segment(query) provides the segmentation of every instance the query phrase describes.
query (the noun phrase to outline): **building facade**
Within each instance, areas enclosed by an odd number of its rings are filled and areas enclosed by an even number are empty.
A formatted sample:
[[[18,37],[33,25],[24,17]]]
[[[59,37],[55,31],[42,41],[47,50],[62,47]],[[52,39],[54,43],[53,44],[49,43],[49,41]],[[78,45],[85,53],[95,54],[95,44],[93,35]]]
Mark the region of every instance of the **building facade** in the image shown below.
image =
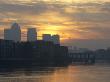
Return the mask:
[[[43,34],[43,38],[42,36],[43,40],[44,41],[52,41],[51,34]]]
[[[58,35],[53,35],[52,38],[52,42],[55,44],[60,44],[60,36]]]
[[[37,39],[37,33],[35,28],[28,28],[27,35],[27,41],[31,42],[32,41],[36,41]]]
[[[20,42],[21,40],[21,31],[20,27],[17,23],[13,23],[10,29],[5,29],[4,32],[4,39],[7,40],[13,40],[15,42]]]

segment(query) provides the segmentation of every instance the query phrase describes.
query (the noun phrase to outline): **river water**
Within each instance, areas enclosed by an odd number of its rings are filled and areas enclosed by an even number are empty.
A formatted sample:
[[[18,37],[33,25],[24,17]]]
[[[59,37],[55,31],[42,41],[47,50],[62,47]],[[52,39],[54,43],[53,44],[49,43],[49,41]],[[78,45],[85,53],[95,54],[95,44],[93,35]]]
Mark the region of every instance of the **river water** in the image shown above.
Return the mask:
[[[34,69],[34,71],[28,70],[24,70],[22,69],[11,72],[0,73],[0,82],[110,82],[110,65],[104,65],[106,64],[102,65],[97,64],[95,65],[71,65],[67,67],[54,67],[44,68],[40,68],[40,69],[35,71]]]

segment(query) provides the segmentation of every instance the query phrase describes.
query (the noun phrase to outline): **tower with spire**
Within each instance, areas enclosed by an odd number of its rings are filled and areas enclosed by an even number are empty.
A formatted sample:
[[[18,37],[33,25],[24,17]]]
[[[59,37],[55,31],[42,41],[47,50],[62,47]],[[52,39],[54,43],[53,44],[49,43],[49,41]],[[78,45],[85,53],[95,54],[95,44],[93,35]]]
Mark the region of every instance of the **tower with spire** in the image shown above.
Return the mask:
[[[10,29],[5,29],[4,32],[4,39],[7,40],[13,40],[15,42],[20,42],[21,40],[21,31],[20,27],[18,23],[13,23]]]

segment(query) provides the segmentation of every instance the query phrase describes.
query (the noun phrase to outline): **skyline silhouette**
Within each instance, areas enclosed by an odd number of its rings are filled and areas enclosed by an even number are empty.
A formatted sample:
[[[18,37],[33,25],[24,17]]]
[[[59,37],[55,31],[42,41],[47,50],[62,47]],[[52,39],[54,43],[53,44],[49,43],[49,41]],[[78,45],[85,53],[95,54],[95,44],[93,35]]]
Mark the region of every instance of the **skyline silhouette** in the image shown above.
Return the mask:
[[[72,45],[78,44],[78,47],[84,47],[92,49],[96,48],[104,48],[109,47],[110,43],[109,33],[110,29],[110,5],[110,1],[108,0],[93,0],[89,1],[75,0],[56,0],[58,1],[52,0],[39,0],[41,1],[35,0],[11,0],[1,0],[0,3],[0,38],[3,38],[3,32],[4,28],[10,28],[10,24],[15,21],[19,23],[21,27],[22,31],[22,40],[26,40],[26,34],[27,28],[33,27],[37,28],[38,32],[38,36],[40,36],[43,34],[59,34],[61,38],[61,43],[65,45],[71,46]],[[40,39],[42,38],[40,37],[39,37]],[[94,44],[94,48],[93,46]]]
[[[0,82],[110,82],[110,0],[0,0]]]

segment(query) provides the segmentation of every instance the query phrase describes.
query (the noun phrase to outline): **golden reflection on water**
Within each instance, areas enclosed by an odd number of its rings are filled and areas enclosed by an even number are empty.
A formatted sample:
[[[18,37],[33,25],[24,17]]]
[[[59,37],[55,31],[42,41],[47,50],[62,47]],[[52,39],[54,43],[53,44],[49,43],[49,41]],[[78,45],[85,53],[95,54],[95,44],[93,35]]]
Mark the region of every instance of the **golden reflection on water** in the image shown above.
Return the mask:
[[[67,68],[54,68],[54,70],[50,70],[50,71],[48,70],[36,71],[28,73],[21,71],[23,72],[17,72],[4,76],[0,75],[0,82],[110,82],[110,77],[109,79],[110,73],[110,66],[70,66]]]

